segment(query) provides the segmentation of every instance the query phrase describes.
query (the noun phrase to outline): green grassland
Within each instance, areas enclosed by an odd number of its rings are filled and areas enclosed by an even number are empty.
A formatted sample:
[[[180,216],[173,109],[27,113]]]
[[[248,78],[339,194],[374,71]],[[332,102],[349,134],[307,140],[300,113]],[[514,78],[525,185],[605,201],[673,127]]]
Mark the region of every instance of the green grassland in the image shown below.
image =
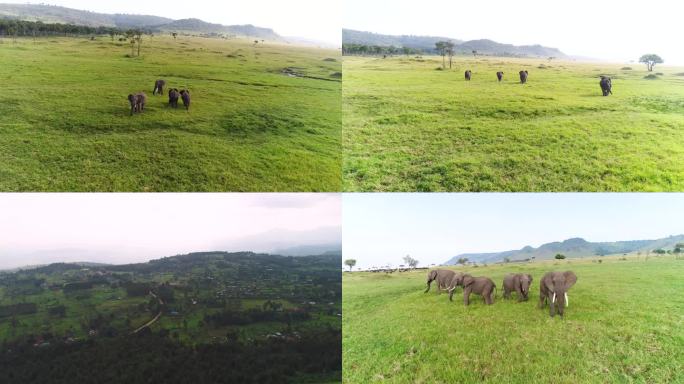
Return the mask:
[[[684,188],[684,68],[655,67],[656,80],[643,79],[648,73],[642,64],[631,64],[631,71],[619,64],[485,57],[456,57],[452,70],[437,70],[442,64],[441,57],[401,58],[344,57],[343,115],[344,189],[348,191],[678,191]],[[603,98],[599,84],[599,75],[610,75],[613,80],[613,96]],[[520,70],[529,70],[528,84],[520,85],[518,74]],[[465,69],[473,70],[472,82],[464,81]],[[504,71],[504,81],[499,84],[496,79],[496,71]]]
[[[0,104],[0,191],[339,191],[341,187],[341,110],[341,65],[338,51],[265,42],[256,45],[247,40],[229,40],[182,36],[175,40],[168,36],[145,36],[140,57],[131,57],[130,43],[113,41],[108,37],[86,38],[3,39],[0,45],[0,80],[3,85],[3,98]],[[167,80],[167,87],[190,89],[193,105],[189,112],[167,108],[168,96],[152,96],[154,81],[161,78]],[[141,91],[148,93],[148,104],[143,114],[130,117],[127,95]]]
[[[684,289],[684,261],[666,257],[629,257],[604,257],[602,264],[593,259],[542,262],[458,268],[476,276],[488,276],[496,282],[498,291],[494,305],[486,306],[480,296],[472,295],[470,307],[463,306],[461,287],[455,293],[453,302],[449,302],[447,293],[435,294],[435,284],[429,293],[425,293],[426,270],[391,274],[361,272],[345,273],[343,279],[343,382],[348,383],[590,383],[671,383],[684,381],[684,299],[681,294]],[[573,270],[578,276],[577,284],[569,291],[569,303],[564,319],[549,316],[548,308],[538,309],[539,281],[544,273],[553,270]],[[530,272],[534,279],[527,302],[502,299],[502,279],[509,272]]]

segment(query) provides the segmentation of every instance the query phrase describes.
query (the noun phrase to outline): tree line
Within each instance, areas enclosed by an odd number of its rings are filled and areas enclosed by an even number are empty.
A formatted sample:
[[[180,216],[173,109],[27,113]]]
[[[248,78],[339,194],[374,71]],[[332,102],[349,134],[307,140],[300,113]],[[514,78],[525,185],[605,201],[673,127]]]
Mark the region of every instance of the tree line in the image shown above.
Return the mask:
[[[0,19],[0,36],[25,37],[50,36],[59,36],[88,35],[110,35],[114,33],[117,35],[124,34],[124,31],[117,28],[109,27],[93,27],[68,24],[52,23],[48,23],[9,19]]]
[[[422,55],[424,50],[407,47],[383,46],[373,45],[357,44],[345,43],[342,47],[343,55],[377,56],[410,55]]]

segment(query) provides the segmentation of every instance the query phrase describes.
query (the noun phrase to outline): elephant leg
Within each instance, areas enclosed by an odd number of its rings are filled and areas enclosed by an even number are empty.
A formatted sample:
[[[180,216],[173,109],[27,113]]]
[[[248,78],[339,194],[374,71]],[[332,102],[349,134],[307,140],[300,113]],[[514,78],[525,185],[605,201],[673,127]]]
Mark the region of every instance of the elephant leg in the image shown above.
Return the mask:
[[[453,301],[452,299],[454,291],[455,291],[456,287],[453,287],[449,292],[449,300],[452,301]]]
[[[555,307],[556,303],[555,302],[551,302],[549,306],[550,307],[549,312],[551,317],[554,317],[555,313]]]
[[[427,282],[427,287],[425,291],[423,292],[426,293],[430,290],[431,285],[431,281],[429,279]]]
[[[517,290],[518,298],[518,302],[524,301],[523,300],[523,293],[521,287],[517,287],[516,290]]]
[[[470,288],[466,288],[465,290],[464,288],[464,305],[467,306],[469,305],[469,297],[471,292]]]
[[[546,295],[544,294],[540,294],[540,298],[538,306],[539,309],[541,309],[543,308],[546,297]]]
[[[492,298],[493,290],[490,290],[485,293],[485,302],[487,305],[491,305],[493,302]]]

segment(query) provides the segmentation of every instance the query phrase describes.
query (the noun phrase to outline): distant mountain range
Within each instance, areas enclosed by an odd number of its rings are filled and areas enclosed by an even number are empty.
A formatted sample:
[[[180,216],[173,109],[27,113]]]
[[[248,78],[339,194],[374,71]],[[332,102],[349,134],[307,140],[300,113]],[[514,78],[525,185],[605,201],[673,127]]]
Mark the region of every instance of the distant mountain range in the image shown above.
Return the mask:
[[[0,4],[0,18],[11,18],[32,21],[40,21],[46,23],[55,23],[70,24],[97,27],[113,27],[122,29],[141,28],[157,31],[169,31],[224,34],[253,37],[271,40],[280,40],[283,38],[271,29],[258,27],[251,25],[236,25],[228,26],[208,23],[198,19],[189,19],[175,20],[162,17],[147,15],[109,14],[97,13],[58,6],[31,4]]]
[[[434,52],[435,48],[435,43],[439,41],[452,41],[456,46],[456,52],[462,54],[471,54],[474,49],[479,54],[499,56],[530,57],[544,57],[567,58],[568,56],[556,48],[551,48],[538,45],[529,45],[517,46],[509,44],[504,44],[485,39],[465,41],[457,39],[444,37],[428,36],[396,35],[386,35],[348,29],[343,29],[343,44],[354,44],[388,46],[404,47],[416,49],[420,49],[426,52]]]
[[[677,243],[684,243],[684,235],[678,235],[654,240],[639,240],[608,242],[589,242],[581,238],[574,238],[563,241],[544,244],[537,248],[527,246],[519,250],[489,253],[470,253],[458,255],[448,260],[444,265],[455,265],[460,258],[467,258],[469,262],[486,263],[502,262],[506,256],[512,261],[517,261],[535,258],[534,260],[553,259],[558,252],[569,258],[590,256],[605,255],[652,251],[658,249],[673,249]]]

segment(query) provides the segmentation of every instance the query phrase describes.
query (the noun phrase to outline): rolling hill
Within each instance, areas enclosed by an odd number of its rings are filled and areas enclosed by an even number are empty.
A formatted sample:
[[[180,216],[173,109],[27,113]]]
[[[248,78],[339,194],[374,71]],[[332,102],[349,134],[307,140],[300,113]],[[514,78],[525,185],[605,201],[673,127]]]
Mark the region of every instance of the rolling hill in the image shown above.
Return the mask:
[[[420,49],[426,52],[434,52],[435,43],[439,41],[453,41],[456,45],[456,52],[462,54],[471,54],[474,49],[480,54],[499,56],[528,57],[542,57],[567,58],[568,56],[556,48],[551,48],[538,45],[529,45],[517,46],[510,44],[504,44],[485,39],[465,41],[447,37],[425,36],[397,35],[386,35],[348,29],[343,29],[343,44],[356,44],[386,46],[406,47],[416,49]]]
[[[445,265],[456,265],[459,258],[467,258],[470,262],[485,263],[501,262],[507,256],[512,262],[534,258],[538,260],[553,258],[558,252],[569,258],[578,257],[603,255],[651,251],[657,249],[673,249],[677,243],[684,243],[684,235],[678,235],[654,240],[639,240],[608,242],[589,242],[581,238],[573,238],[558,242],[547,243],[536,248],[529,246],[516,250],[488,253],[470,253],[458,255],[448,260]]]
[[[74,9],[58,6],[31,4],[0,4],[0,18],[11,18],[32,21],[40,21],[46,23],[56,23],[80,25],[94,27],[114,27],[123,29],[134,28],[143,28],[155,31],[179,31],[203,33],[225,33],[233,35],[255,37],[272,40],[281,40],[280,36],[271,29],[248,25],[238,25],[226,26],[219,24],[208,23],[198,19],[189,19],[175,20],[167,18],[149,15],[115,14],[106,14]]]

